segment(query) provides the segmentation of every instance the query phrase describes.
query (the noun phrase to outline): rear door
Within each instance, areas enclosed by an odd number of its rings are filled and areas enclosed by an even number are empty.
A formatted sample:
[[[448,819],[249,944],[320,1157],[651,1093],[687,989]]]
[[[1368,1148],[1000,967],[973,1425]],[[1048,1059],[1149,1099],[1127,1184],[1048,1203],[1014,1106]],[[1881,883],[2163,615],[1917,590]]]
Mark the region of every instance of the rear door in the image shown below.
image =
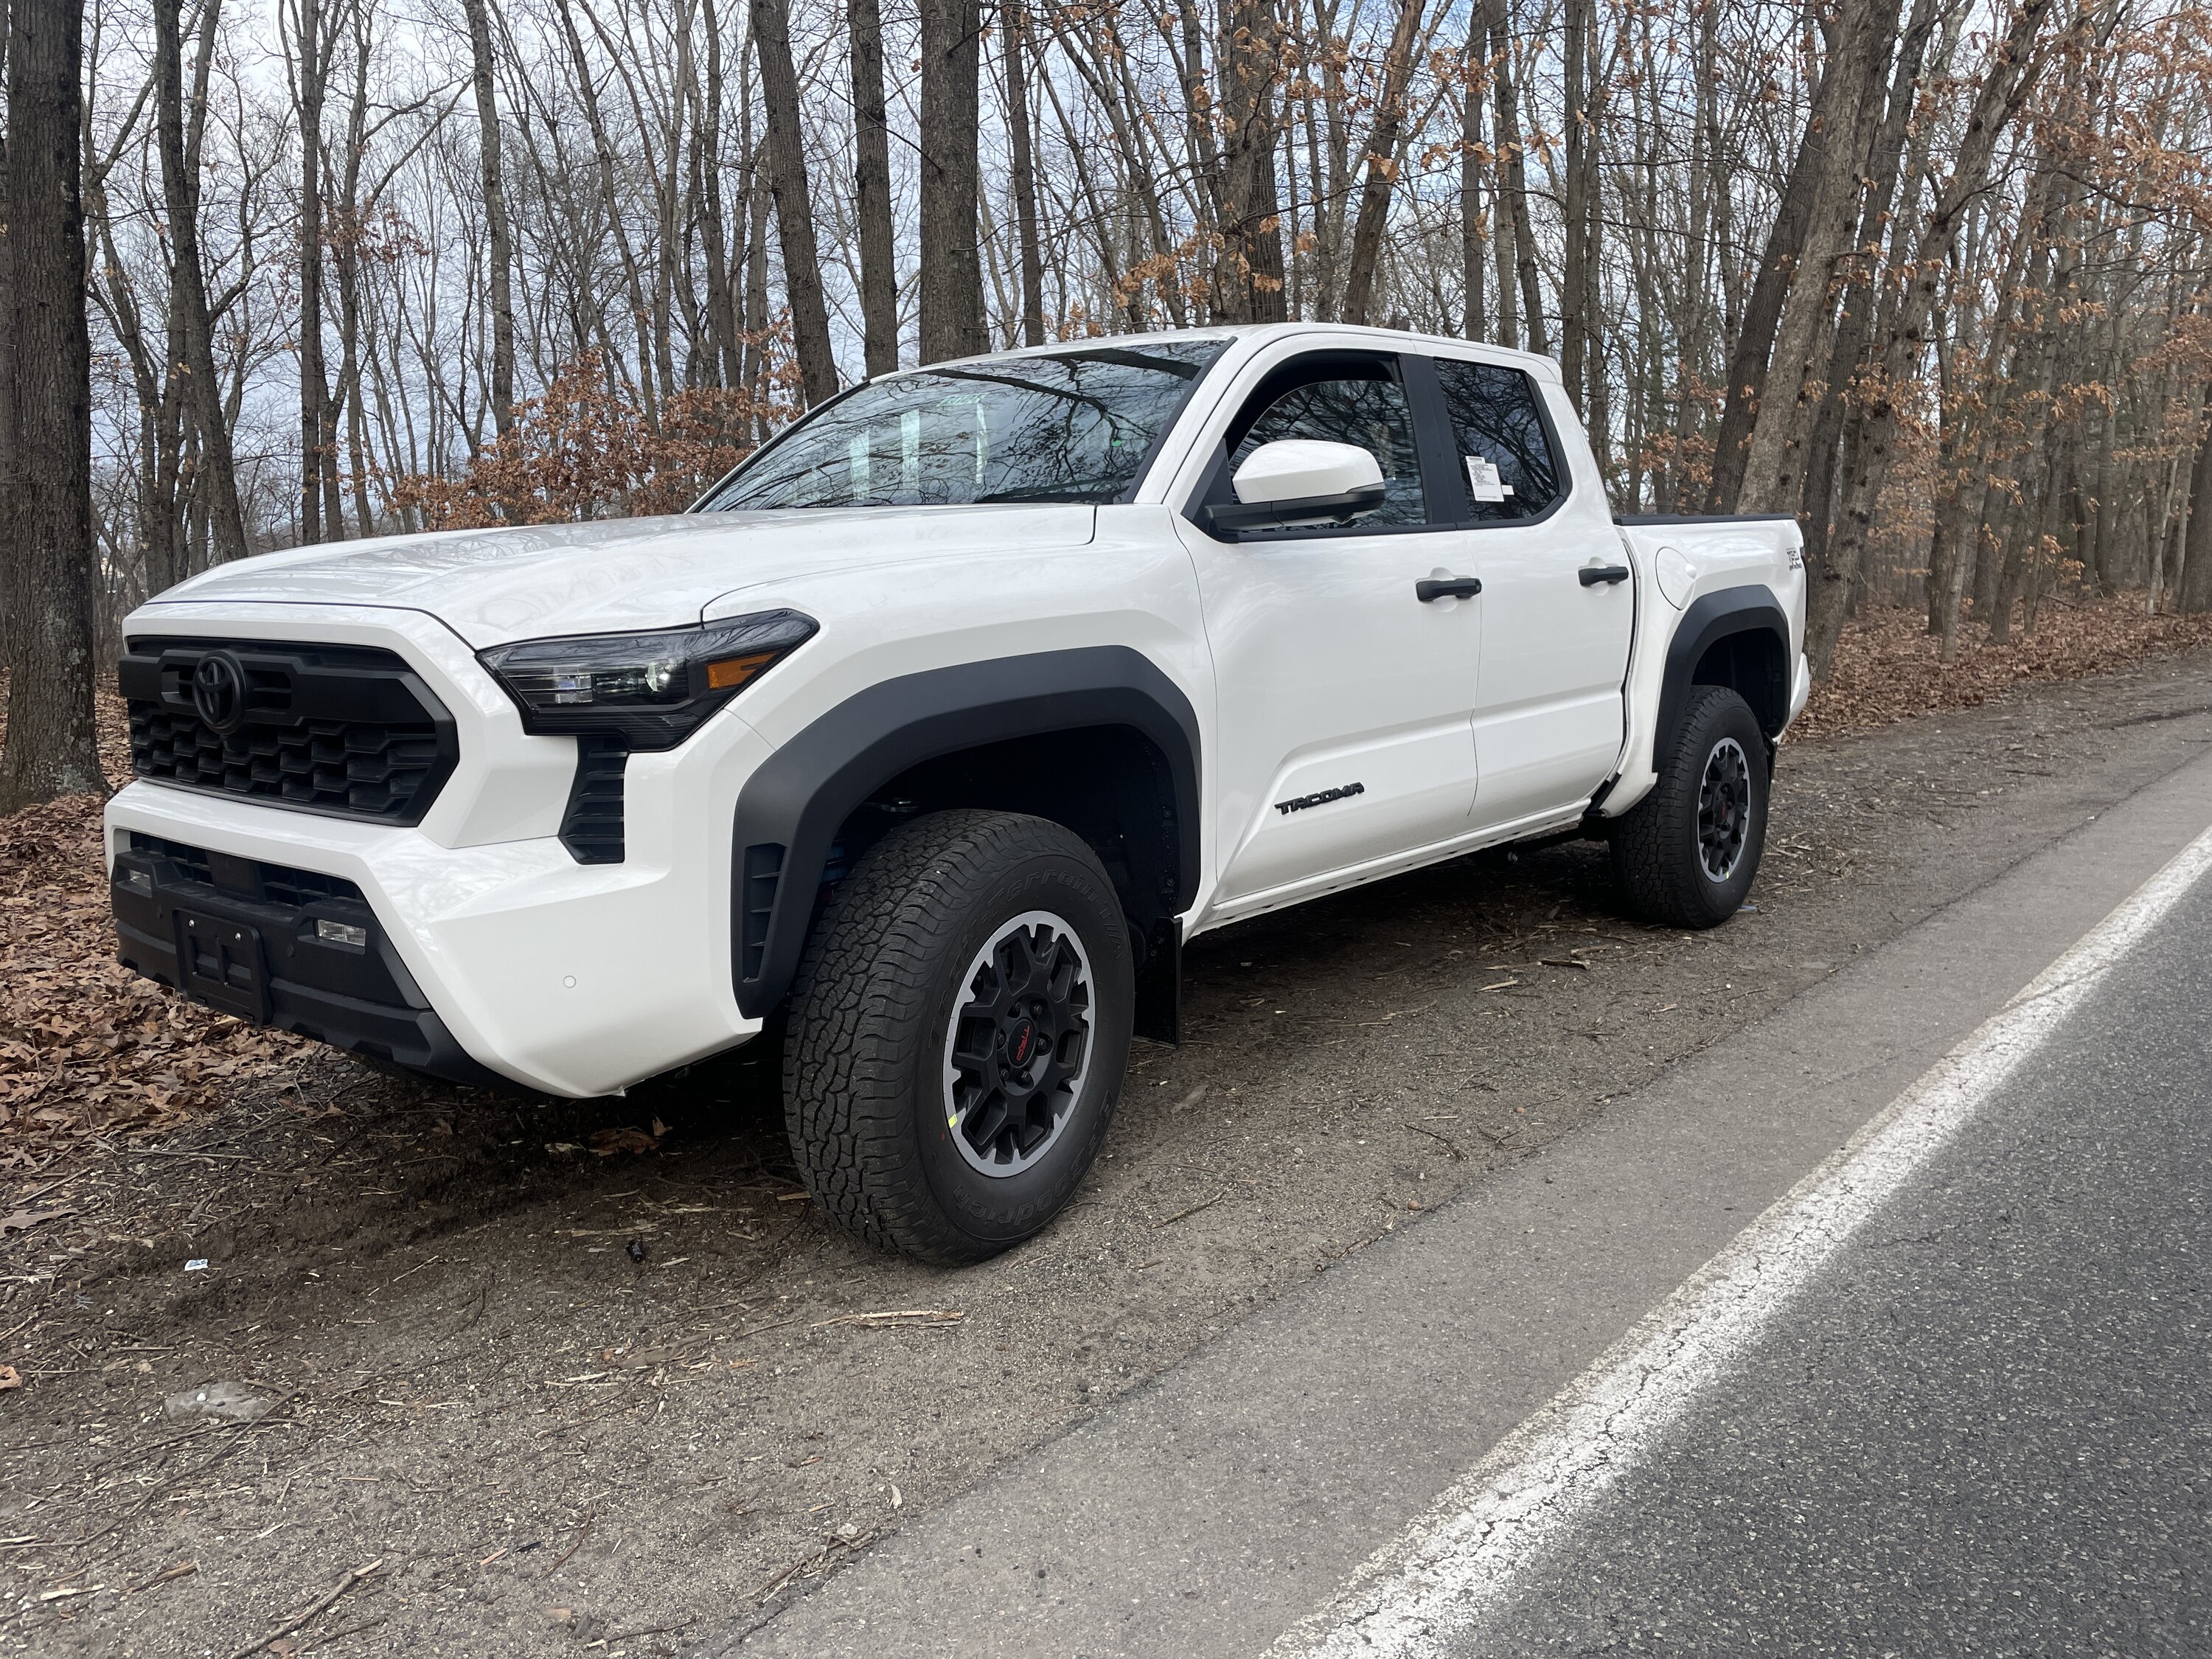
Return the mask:
[[[1453,522],[1459,498],[1437,474],[1433,437],[1425,455],[1401,364],[1395,353],[1307,351],[1262,369],[1218,434],[1211,472],[1182,527],[1196,566],[1218,685],[1218,740],[1207,763],[1218,782],[1218,844],[1226,849],[1216,899],[1224,910],[1264,908],[1331,875],[1468,833],[1476,791],[1471,723],[1480,639],[1477,599],[1419,598],[1417,583],[1445,574],[1462,538]],[[1318,439],[1359,445],[1376,455],[1387,483],[1384,506],[1348,526],[1212,536],[1197,523],[1206,501],[1231,500],[1234,468],[1262,443],[1281,439]]]
[[[1474,817],[1485,829],[1557,814],[1590,795],[1615,768],[1623,740],[1625,684],[1638,596],[1599,479],[1585,458],[1580,479],[1566,446],[1583,442],[1568,409],[1550,409],[1542,386],[1518,367],[1438,356],[1434,364],[1455,477],[1467,498],[1454,559],[1481,580],[1482,665],[1474,709],[1474,744],[1481,774]]]

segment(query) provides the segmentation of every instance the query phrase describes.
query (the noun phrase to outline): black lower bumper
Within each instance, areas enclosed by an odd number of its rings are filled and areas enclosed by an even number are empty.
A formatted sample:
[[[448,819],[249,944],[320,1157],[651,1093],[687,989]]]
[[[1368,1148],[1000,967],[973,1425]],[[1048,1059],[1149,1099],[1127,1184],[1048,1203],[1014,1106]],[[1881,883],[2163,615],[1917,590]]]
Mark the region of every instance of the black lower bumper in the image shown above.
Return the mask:
[[[127,850],[118,852],[110,883],[122,963],[217,1010],[451,1081],[481,1086],[506,1085],[506,1080],[468,1055],[428,1003],[358,887],[346,880],[210,852],[134,833]]]

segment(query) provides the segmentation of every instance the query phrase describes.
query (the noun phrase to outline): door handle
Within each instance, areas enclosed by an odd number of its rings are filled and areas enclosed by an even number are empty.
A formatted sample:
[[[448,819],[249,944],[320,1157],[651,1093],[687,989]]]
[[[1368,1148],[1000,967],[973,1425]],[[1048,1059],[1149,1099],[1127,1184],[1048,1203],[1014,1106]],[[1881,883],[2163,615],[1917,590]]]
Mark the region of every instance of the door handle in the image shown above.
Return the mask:
[[[1424,604],[1444,598],[1471,598],[1482,592],[1482,583],[1479,578],[1456,577],[1449,579],[1424,579],[1416,581],[1415,589],[1418,599]]]
[[[1602,583],[1615,584],[1629,579],[1632,573],[1629,567],[1623,565],[1584,566],[1578,572],[1578,580],[1586,588]]]

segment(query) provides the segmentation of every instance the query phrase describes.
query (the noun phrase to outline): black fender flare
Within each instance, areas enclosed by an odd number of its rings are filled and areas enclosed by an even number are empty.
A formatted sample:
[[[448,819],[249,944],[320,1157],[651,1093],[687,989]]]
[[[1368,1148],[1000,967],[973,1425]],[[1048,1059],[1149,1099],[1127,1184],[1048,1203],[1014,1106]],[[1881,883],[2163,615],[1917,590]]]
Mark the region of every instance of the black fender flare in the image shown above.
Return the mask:
[[[832,708],[777,748],[741,787],[735,809],[732,841],[732,955],[733,988],[739,1010],[749,1018],[763,1018],[784,997],[796,972],[834,837],[848,816],[884,783],[920,763],[987,744],[1080,728],[1131,726],[1152,742],[1168,763],[1176,801],[1179,843],[1175,893],[1166,898],[1179,911],[1194,896],[1199,882],[1200,735],[1189,698],[1155,663],[1130,647],[1098,645],[951,665],[881,681]]]
[[[1789,617],[1771,588],[1760,582],[1702,594],[1689,605],[1676,625],[1667,652],[1650,759],[1655,769],[1679,720],[1698,665],[1714,644],[1733,635],[1770,633],[1778,643],[1781,683],[1771,688],[1771,706],[1781,711],[1780,718],[1771,722],[1766,733],[1771,744],[1787,719],[1791,666]]]

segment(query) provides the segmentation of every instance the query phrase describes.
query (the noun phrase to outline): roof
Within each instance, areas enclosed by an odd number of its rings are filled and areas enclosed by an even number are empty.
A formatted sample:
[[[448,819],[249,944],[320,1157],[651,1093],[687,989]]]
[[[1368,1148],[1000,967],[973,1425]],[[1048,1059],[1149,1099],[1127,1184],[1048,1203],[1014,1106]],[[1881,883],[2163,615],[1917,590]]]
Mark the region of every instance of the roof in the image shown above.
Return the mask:
[[[1103,346],[1136,346],[1168,340],[1218,339],[1261,345],[1279,339],[1306,337],[1384,350],[1438,348],[1457,352],[1477,350],[1485,357],[1511,362],[1550,382],[1559,382],[1560,372],[1554,358],[1484,342],[1376,327],[1321,322],[1304,321],[1267,324],[1224,325],[1074,338],[1007,351],[981,354],[956,361],[963,362],[1043,356]]]

